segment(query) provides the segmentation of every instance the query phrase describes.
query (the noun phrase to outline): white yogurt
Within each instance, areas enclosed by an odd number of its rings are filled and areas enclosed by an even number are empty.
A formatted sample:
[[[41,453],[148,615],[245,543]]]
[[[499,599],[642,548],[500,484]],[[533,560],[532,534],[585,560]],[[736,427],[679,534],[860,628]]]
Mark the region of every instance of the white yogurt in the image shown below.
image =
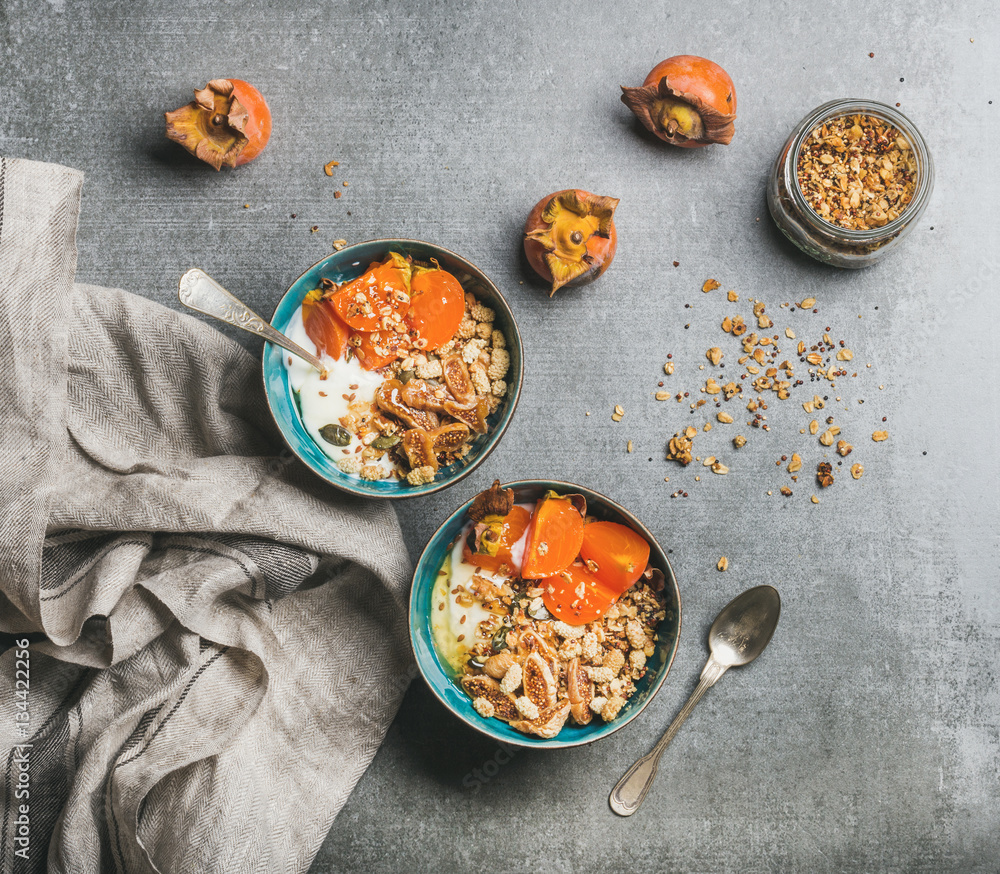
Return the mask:
[[[325,380],[315,368],[296,356],[284,352],[284,363],[292,390],[297,394],[301,420],[307,431],[323,452],[335,462],[360,454],[361,441],[352,433],[349,445],[341,447],[328,442],[320,435],[320,428],[328,424],[339,425],[341,417],[348,415],[350,404],[360,402],[373,402],[376,391],[383,382],[383,375],[363,369],[355,356],[350,361],[335,360],[324,354],[321,358],[329,371]],[[302,316],[302,308],[298,307],[285,329],[286,336],[305,349],[319,352],[306,332]],[[393,466],[387,455],[377,461],[369,462],[390,471]],[[352,394],[355,400],[347,400]]]

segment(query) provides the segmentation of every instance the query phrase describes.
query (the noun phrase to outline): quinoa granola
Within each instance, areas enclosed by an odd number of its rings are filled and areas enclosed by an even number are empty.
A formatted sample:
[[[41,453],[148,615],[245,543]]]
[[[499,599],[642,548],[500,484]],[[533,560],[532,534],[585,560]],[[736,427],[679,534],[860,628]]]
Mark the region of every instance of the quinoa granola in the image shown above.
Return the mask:
[[[666,616],[661,579],[651,572],[627,591],[600,619],[578,627],[550,617],[541,605],[542,588],[529,581],[514,579],[500,586],[479,576],[473,578],[472,591],[462,592],[475,601],[494,599],[510,611],[482,628],[481,639],[472,648],[460,683],[481,715],[500,718],[517,730],[545,738],[554,737],[568,720],[577,725],[588,725],[596,715],[606,722],[613,720],[636,689],[636,682],[646,674],[646,661],[656,653],[656,628]]]
[[[894,126],[877,117],[865,115],[849,115],[829,119],[813,130],[803,144],[797,157],[797,183],[808,205],[824,220],[849,230],[868,230],[881,227],[898,218],[911,202],[916,187],[917,167],[911,144]]]

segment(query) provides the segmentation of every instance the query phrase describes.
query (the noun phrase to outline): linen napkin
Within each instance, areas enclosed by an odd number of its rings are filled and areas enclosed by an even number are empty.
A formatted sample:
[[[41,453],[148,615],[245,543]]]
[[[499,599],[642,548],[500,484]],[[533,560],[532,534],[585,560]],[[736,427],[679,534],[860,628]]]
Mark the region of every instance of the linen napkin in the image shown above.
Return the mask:
[[[405,604],[409,565],[396,518],[388,504],[351,499],[321,482],[281,447],[262,394],[258,361],[213,328],[124,291],[75,284],[75,239],[82,175],[66,168],[0,157],[0,631],[35,640],[27,654],[17,645],[0,656],[0,744],[3,811],[0,826],[0,870],[7,872],[298,872],[307,870],[339,809],[375,754],[412,675]]]

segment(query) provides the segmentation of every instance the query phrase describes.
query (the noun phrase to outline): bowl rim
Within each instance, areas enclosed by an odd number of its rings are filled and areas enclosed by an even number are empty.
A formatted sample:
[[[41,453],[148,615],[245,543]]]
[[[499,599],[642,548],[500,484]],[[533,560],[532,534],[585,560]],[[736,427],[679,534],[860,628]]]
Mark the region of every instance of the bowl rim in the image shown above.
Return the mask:
[[[268,388],[267,369],[267,358],[270,348],[280,348],[265,340],[261,355],[261,379],[269,412],[286,447],[312,474],[345,493],[368,499],[402,500],[430,495],[454,485],[472,473],[494,450],[507,430],[519,403],[524,377],[524,348],[518,325],[508,301],[493,280],[473,262],[447,248],[431,242],[409,238],[375,238],[352,244],[326,255],[301,272],[282,293],[273,309],[268,322],[273,328],[276,314],[295,285],[309,273],[332,258],[349,257],[353,249],[375,245],[384,245],[389,252],[393,245],[425,247],[436,250],[455,260],[483,281],[496,296],[512,329],[513,343],[519,351],[519,363],[516,385],[508,381],[508,393],[514,386],[509,410],[504,413],[495,431],[489,435],[488,443],[477,458],[456,474],[441,482],[412,487],[407,490],[374,494],[328,476],[302,457],[287,437],[275,411]]]
[[[500,483],[503,489],[552,488],[566,494],[577,491],[589,499],[592,495],[622,515],[637,532],[643,535],[663,560],[665,573],[665,585],[671,588],[676,604],[676,630],[673,643],[660,675],[642,702],[624,720],[612,722],[610,731],[598,737],[559,741],[559,735],[551,739],[535,738],[525,735],[523,741],[498,736],[489,729],[489,721],[479,716],[475,720],[456,710],[438,691],[417,655],[414,631],[415,620],[419,614],[416,602],[417,578],[423,567],[428,548],[441,532],[461,514],[466,513],[476,495],[464,502],[441,523],[427,541],[416,563],[411,581],[408,611],[408,629],[415,662],[422,678],[435,697],[450,713],[475,730],[497,742],[533,749],[557,749],[588,745],[607,738],[636,718],[657,695],[671,669],[678,650],[682,627],[682,603],[677,579],[667,553],[648,529],[635,515],[612,499],[593,489],[574,483],[557,480],[542,480],[532,479]]]

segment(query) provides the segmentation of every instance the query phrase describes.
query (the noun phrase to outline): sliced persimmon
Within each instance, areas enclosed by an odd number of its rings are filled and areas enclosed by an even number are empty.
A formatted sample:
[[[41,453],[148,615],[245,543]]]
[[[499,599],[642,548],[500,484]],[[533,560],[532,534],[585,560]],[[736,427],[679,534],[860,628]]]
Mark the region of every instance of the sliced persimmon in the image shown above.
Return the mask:
[[[410,265],[399,253],[390,253],[382,264],[373,264],[364,274],[342,286],[331,298],[340,318],[353,329],[364,332],[374,332],[383,327],[382,320],[388,310],[389,315],[404,316],[409,307],[410,277]]]
[[[401,346],[401,335],[390,332],[375,332],[371,333],[355,332],[352,337],[357,338],[353,343],[358,359],[363,368],[370,371],[375,370],[396,360]]]
[[[327,355],[336,360],[341,358],[349,337],[350,329],[340,318],[331,302],[321,298],[322,290],[316,289],[307,294],[302,305],[302,315],[305,331],[316,346],[319,353]]]
[[[409,325],[427,344],[425,348],[429,350],[437,349],[453,338],[465,315],[465,292],[458,280],[450,272],[440,269],[414,269],[411,285],[411,298],[406,320]]]
[[[544,578],[539,584],[543,589],[542,599],[546,607],[554,616],[570,625],[582,625],[600,618],[617,598],[617,594],[601,579],[594,574],[581,562],[575,562],[557,574]]]
[[[505,565],[513,571],[516,570],[512,555],[512,547],[522,537],[530,522],[531,514],[526,508],[515,505],[503,520],[501,537],[496,555],[482,554],[473,553],[467,542],[463,548],[463,559],[469,564],[494,572],[498,571],[501,565]]]
[[[630,588],[641,576],[647,565],[651,547],[645,538],[626,525],[607,521],[594,521],[585,526],[580,554],[592,573],[606,583],[618,595]]]
[[[521,574],[523,579],[543,579],[558,573],[568,567],[578,556],[584,533],[584,517],[571,496],[561,496],[549,491],[536,505],[531,521]]]

